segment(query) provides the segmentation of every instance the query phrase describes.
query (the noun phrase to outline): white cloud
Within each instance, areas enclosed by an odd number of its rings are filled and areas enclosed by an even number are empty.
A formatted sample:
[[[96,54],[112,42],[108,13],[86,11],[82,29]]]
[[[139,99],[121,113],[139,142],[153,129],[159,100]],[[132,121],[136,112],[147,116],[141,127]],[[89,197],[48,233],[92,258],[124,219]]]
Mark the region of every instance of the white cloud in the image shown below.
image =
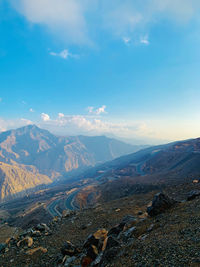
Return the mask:
[[[47,28],[52,32],[69,43],[78,44],[91,44],[94,36],[103,31],[107,31],[116,37],[121,39],[125,36],[129,36],[133,39],[135,33],[140,34],[149,31],[152,26],[164,18],[178,22],[184,23],[195,17],[195,15],[198,20],[200,7],[200,0],[134,0],[79,0],[10,0],[11,3],[29,22],[43,26]],[[66,59],[68,56],[67,52],[65,52]],[[128,39],[125,39],[125,43],[128,43]],[[58,55],[60,53],[54,53]]]
[[[50,116],[48,114],[44,113],[41,114],[41,119],[45,122],[50,121]]]
[[[77,115],[64,115],[63,113],[59,113],[57,118],[53,120],[54,119],[48,120],[43,120],[43,122],[40,126],[48,129],[54,132],[61,133],[67,135],[77,135],[81,134],[88,135],[103,135],[101,134],[114,135],[124,137],[128,137],[146,133],[148,130],[144,123],[127,124],[125,123],[115,123],[108,121],[103,120],[99,117],[95,117],[94,115],[89,116]]]
[[[31,23],[35,24],[39,24],[44,26],[54,33],[59,35],[59,37],[72,43],[86,43],[88,42],[86,22],[84,14],[85,14],[85,3],[88,2],[84,0],[78,1],[80,0],[12,0],[11,3],[16,9],[18,11],[28,19]]]
[[[196,13],[200,7],[200,3],[199,0],[151,0],[152,6],[154,13],[161,13],[165,15],[163,16],[172,16],[170,17],[176,20],[185,21],[186,21],[190,19]]]
[[[96,110],[96,114],[99,115],[102,113],[106,113],[105,108],[106,110],[106,106],[104,104],[103,106],[99,108]]]
[[[123,37],[122,39],[125,44],[128,45],[130,44],[131,40],[131,38],[127,37]]]
[[[103,113],[108,113],[106,111],[106,107],[104,104],[103,106],[96,109],[94,107],[90,106],[87,108],[87,109],[89,113],[89,114],[98,115],[102,114]]]
[[[58,118],[63,118],[65,115],[62,113],[58,113]]]
[[[79,56],[71,53],[67,50],[69,49],[66,49],[58,53],[54,52],[50,52],[51,57],[52,56],[56,56],[64,59],[68,59],[69,57],[74,58],[79,58]]]
[[[31,107],[29,110],[31,113],[35,112]]]
[[[33,122],[31,120],[27,119],[21,118],[22,123],[25,123],[27,125],[33,124]]]
[[[13,129],[21,127],[26,125],[33,124],[33,122],[31,120],[23,118],[19,119],[8,119],[10,120],[6,119],[0,118],[0,132],[10,130],[8,129]]]
[[[140,43],[145,45],[149,45],[150,43],[148,37],[148,35],[144,35],[146,36],[142,36],[140,39]]]

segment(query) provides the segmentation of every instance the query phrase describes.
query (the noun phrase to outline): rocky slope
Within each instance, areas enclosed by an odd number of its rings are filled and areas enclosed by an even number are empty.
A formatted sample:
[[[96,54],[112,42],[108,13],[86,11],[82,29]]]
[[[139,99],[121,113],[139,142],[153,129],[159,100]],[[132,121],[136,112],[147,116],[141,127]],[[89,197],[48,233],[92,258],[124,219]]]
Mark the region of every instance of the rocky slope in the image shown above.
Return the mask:
[[[43,185],[51,183],[52,181],[48,176],[37,173],[31,172],[19,167],[20,166],[11,165],[4,163],[0,162],[0,202],[3,200],[7,200],[11,198],[12,197],[20,196],[26,194],[26,193],[35,190],[36,188],[38,189]]]
[[[50,267],[59,266],[97,266],[101,267],[122,266],[135,266],[139,267],[144,266],[173,266],[177,267],[184,266],[199,266],[199,260],[200,256],[199,251],[200,242],[199,227],[200,187],[199,183],[186,183],[173,187],[167,187],[162,194],[155,194],[159,191],[154,191],[144,194],[124,198],[99,205],[93,208],[75,212],[64,212],[62,218],[55,218],[47,225],[41,223],[25,231],[18,228],[13,234],[13,238],[3,242],[0,246],[0,265],[9,267],[38,266],[46,266]],[[191,194],[191,190],[199,193],[192,198],[188,198]],[[148,208],[149,203],[152,199],[151,208]],[[154,209],[154,213],[148,213],[146,212]]]
[[[170,144],[152,147],[145,149],[135,153],[120,157],[114,160],[90,169],[85,172],[81,177],[105,178],[132,177],[144,182],[153,181],[169,182],[175,181],[178,179],[183,179],[199,177],[200,175],[200,138],[195,139],[172,143]]]

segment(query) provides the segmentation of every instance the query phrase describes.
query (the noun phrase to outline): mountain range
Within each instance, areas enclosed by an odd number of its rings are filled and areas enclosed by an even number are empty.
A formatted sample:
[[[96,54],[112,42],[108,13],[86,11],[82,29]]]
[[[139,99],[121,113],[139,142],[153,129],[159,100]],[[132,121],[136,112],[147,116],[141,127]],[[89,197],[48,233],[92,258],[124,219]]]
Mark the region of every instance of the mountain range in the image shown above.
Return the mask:
[[[127,144],[120,141],[102,136],[89,137],[85,136],[75,136],[63,137],[54,135],[48,131],[41,129],[35,125],[30,125],[21,128],[0,133],[0,184],[2,185],[0,191],[0,200],[6,197],[34,187],[43,184],[51,183],[53,180],[59,179],[76,170],[80,171],[92,166],[105,162],[126,154],[139,150],[141,147]]]
[[[91,204],[91,196],[93,196],[92,202],[96,203],[98,201],[108,201],[129,195],[150,191],[157,188],[174,185],[185,182],[189,182],[200,179],[200,138],[182,141],[181,141],[158,146],[150,147],[131,154],[120,157],[111,161],[90,169],[83,173],[81,177],[83,179],[90,178],[95,182],[93,187],[89,186],[82,189],[77,196],[79,203],[81,203],[80,200],[84,198],[84,203]]]

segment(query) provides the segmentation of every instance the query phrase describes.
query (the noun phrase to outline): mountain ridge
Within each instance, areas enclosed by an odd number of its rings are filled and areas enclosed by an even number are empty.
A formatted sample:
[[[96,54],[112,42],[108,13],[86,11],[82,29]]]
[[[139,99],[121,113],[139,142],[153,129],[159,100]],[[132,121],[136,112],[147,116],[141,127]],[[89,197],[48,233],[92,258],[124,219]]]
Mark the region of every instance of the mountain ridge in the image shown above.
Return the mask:
[[[96,136],[92,137],[84,136],[57,136],[46,130],[40,128],[35,125],[30,125],[15,129],[0,133],[0,162],[10,165],[10,168],[20,168],[22,173],[23,171],[31,172],[35,175],[48,176],[51,181],[55,181],[63,177],[67,179],[69,173],[75,171],[81,171],[91,166],[111,160],[121,155],[130,153],[140,148],[136,146],[135,147],[114,139],[108,138],[104,136]],[[28,184],[32,183],[28,180]]]

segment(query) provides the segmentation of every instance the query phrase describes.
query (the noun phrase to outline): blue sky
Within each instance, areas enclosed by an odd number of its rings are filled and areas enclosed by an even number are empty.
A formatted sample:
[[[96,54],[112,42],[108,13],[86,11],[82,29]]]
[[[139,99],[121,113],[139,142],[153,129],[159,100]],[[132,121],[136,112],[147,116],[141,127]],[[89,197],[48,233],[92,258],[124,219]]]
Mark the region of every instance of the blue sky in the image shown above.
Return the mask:
[[[90,135],[106,134],[106,135],[152,143],[196,137],[200,136],[200,126],[199,122],[200,110],[199,100],[200,94],[200,47],[200,2],[196,0],[109,0],[0,0],[0,130],[18,127],[31,123],[35,123],[58,134],[71,135],[83,134]]]

